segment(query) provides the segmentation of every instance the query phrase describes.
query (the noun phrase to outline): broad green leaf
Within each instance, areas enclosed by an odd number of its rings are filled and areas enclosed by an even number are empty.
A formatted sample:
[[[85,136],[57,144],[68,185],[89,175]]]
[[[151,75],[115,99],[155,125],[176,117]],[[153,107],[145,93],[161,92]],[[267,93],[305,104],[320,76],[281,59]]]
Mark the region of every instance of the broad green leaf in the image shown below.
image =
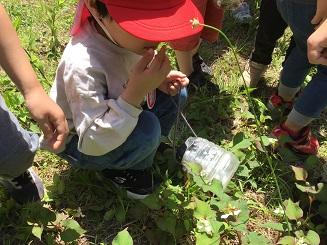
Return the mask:
[[[236,173],[237,176],[239,176],[247,178],[250,176],[250,171],[246,165],[240,165]]]
[[[233,146],[234,146],[241,142],[246,138],[244,133],[242,132],[238,132],[233,138]]]
[[[218,196],[218,198],[221,198],[224,194],[223,188],[221,182],[218,180],[214,179],[211,183],[209,183],[206,185],[202,186],[202,188],[204,192],[208,192],[209,191]]]
[[[303,216],[303,212],[301,208],[299,206],[299,202],[295,203],[291,200],[289,199],[283,202],[283,203],[285,207],[286,211],[286,213],[287,217],[291,220],[297,220]]]
[[[126,217],[126,212],[123,206],[122,205],[118,205],[115,210],[115,216],[116,220],[120,223],[123,223],[125,221]]]
[[[159,210],[161,207],[161,205],[159,197],[157,193],[154,193],[148,196],[144,199],[143,199],[140,201],[150,209],[153,210]]]
[[[175,234],[176,221],[176,217],[173,215],[169,213],[168,214],[162,217],[157,219],[156,222],[157,226],[162,230],[168,232],[172,234]]]
[[[248,149],[252,144],[252,142],[248,139],[244,139],[239,143],[237,144],[232,147],[232,150],[244,149]]]
[[[312,155],[308,157],[304,163],[304,167],[309,171],[313,170],[320,166],[321,164],[319,158],[316,156]]]
[[[219,221],[218,222],[215,218],[211,218],[213,219],[210,219],[210,222],[212,226],[214,234],[219,233],[221,233],[224,229],[225,225],[224,224],[226,223]]]
[[[55,189],[59,195],[62,195],[64,192],[65,188],[65,184],[63,180],[62,180],[58,174],[54,174],[53,179],[53,184],[55,188]]]
[[[305,235],[304,236],[304,231],[302,230],[296,230],[294,233],[296,237],[296,238],[300,239],[304,239]]]
[[[304,168],[293,166],[291,166],[292,169],[295,174],[295,179],[299,181],[306,181],[307,177],[308,177],[308,173],[307,172]]]
[[[249,165],[250,169],[254,169],[255,168],[260,167],[260,163],[256,160],[251,160],[253,161],[248,161],[247,164]]]
[[[208,184],[204,181],[204,179],[199,175],[193,174],[192,178],[194,182],[198,187],[202,188]]]
[[[320,188],[321,186],[319,193],[317,195],[317,199],[323,202],[327,203],[327,185],[322,183],[319,183],[318,185],[320,184]]]
[[[211,208],[209,204],[210,203],[207,203],[198,199],[195,200],[196,206],[194,212],[194,217],[198,219],[202,218],[204,219],[208,219],[216,217],[216,212],[213,210]]]
[[[79,237],[80,239],[81,234],[79,234],[76,230],[70,229],[68,229],[64,231],[60,234],[61,239],[65,242],[71,242],[77,240]]]
[[[284,245],[296,245],[296,238],[291,236],[284,236],[286,237],[282,237],[277,244]]]
[[[239,204],[234,206],[239,207],[237,208],[241,210],[240,214],[238,216],[238,221],[245,224],[248,222],[249,218],[249,210],[247,204],[247,202],[243,200],[239,201],[237,201],[235,202]]]
[[[242,114],[246,119],[255,119],[254,115],[250,112],[248,111],[247,111]]]
[[[40,240],[41,240],[41,238],[43,231],[43,227],[38,226],[34,226],[32,229],[32,234]]]
[[[319,205],[319,207],[318,211],[321,216],[327,220],[327,203],[323,203]]]
[[[200,165],[196,163],[193,163],[189,162],[185,164],[186,168],[193,174],[200,175],[200,174],[202,170],[202,169],[201,165]]]
[[[56,239],[54,234],[46,234],[44,235],[45,239],[44,237],[43,242],[45,242],[45,244],[50,245],[56,245]]]
[[[243,244],[252,245],[269,245],[271,244],[267,238],[262,235],[255,232],[250,232],[244,239],[245,243]]]
[[[192,227],[192,225],[191,221],[190,221],[186,219],[184,219],[183,223],[186,230],[186,231],[190,232],[188,231],[191,231]]]
[[[268,228],[279,231],[283,232],[287,230],[287,226],[286,228],[285,224],[281,223],[268,222],[262,225],[259,226],[263,227]]]
[[[268,146],[275,143],[277,140],[273,138],[265,136],[261,136],[261,139],[260,138],[259,136],[256,140],[258,140],[261,144],[261,140],[263,140],[262,141],[264,145],[264,146]]]
[[[318,234],[314,231],[313,230],[309,230],[306,236],[306,239],[310,245],[319,245],[320,243],[320,238]]]
[[[67,230],[70,229],[75,231],[80,235],[84,234],[86,231],[80,227],[80,226],[77,221],[70,219],[68,219],[61,222],[61,223]]]
[[[133,240],[128,231],[127,232],[127,228],[123,229],[125,230],[119,232],[114,239],[112,243],[112,245],[133,245]]]
[[[103,220],[104,219],[105,221],[109,221],[112,220],[112,219],[115,215],[115,210],[113,209],[109,210],[105,213]]]
[[[301,185],[297,183],[295,183],[296,187],[300,190],[305,193],[317,194],[321,191],[322,187],[321,185],[323,185],[322,183],[318,183],[318,185],[316,186],[312,186],[307,182],[306,181],[306,185]]]
[[[220,235],[218,234],[214,234],[213,236],[209,236],[205,233],[201,233],[197,232],[195,233],[196,241],[196,245],[209,245],[220,244]]]
[[[165,201],[165,207],[169,209],[170,210],[174,210],[179,208],[182,203],[181,201],[176,194],[172,193],[170,193],[172,194],[168,196],[164,199]]]

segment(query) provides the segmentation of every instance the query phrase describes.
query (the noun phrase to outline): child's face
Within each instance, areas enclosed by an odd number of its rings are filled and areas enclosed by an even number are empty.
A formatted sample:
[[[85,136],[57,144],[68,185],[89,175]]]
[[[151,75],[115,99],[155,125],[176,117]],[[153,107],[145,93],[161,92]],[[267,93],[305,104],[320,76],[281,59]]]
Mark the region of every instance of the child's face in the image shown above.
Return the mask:
[[[153,42],[144,40],[136,37],[123,30],[116,22],[109,17],[106,17],[102,20],[105,27],[112,37],[120,46],[140,55],[144,54],[145,51],[149,49],[154,49],[158,46],[159,42]]]

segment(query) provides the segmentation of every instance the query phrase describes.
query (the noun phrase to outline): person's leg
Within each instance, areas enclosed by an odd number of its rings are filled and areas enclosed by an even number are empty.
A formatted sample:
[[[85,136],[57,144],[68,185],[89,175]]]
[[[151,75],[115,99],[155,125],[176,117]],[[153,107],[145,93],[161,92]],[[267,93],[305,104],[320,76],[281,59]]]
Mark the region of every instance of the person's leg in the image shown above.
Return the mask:
[[[8,190],[10,195],[18,202],[23,203],[30,201],[36,201],[42,199],[44,190],[42,183],[38,176],[30,168],[33,162],[34,156],[38,146],[38,136],[21,128],[18,121],[14,115],[8,110],[2,97],[0,95],[0,134],[3,141],[0,145],[0,183],[4,185]]]
[[[171,129],[176,120],[177,116],[178,106],[180,106],[180,109],[183,109],[186,103],[187,99],[187,92],[186,88],[182,88],[184,89],[181,89],[180,94],[173,97],[164,93],[159,90],[157,90],[157,98],[155,106],[150,111],[156,115],[159,120],[161,128],[161,132],[162,136],[168,136]]]
[[[305,54],[299,49],[299,46],[295,46],[292,50],[287,59],[284,63],[284,66],[280,76],[280,83],[278,89],[278,95],[282,97],[284,101],[292,101],[299,90],[305,78],[308,73],[311,66],[307,59]]]
[[[273,51],[276,45],[277,40],[283,35],[287,25],[283,19],[278,11],[275,0],[262,0],[260,7],[259,24],[255,40],[255,44],[253,52],[252,52],[250,60],[264,65],[268,65],[271,63]]]
[[[310,34],[314,31],[314,27],[310,22],[315,13],[316,7],[314,1],[303,1],[303,3],[296,1],[291,1],[277,0],[278,8],[282,16],[288,24],[293,32],[294,40],[296,44],[285,61],[283,69],[280,78],[280,83],[278,91],[278,95],[282,97],[286,101],[293,100],[304,80],[311,66],[307,58],[306,45],[306,41]]]
[[[246,65],[245,70],[243,73],[243,76],[248,87],[256,87],[260,80],[263,76],[272,60],[272,55],[278,39],[282,36],[287,26],[277,9],[276,0],[262,0],[260,7],[259,24],[255,39],[255,44],[249,60]]]
[[[321,113],[327,105],[327,82],[326,84],[327,78],[327,67],[323,66],[317,66],[317,72],[307,86],[303,90],[301,94],[296,101],[293,110],[288,117],[286,124],[293,127],[297,131],[301,130],[301,129],[309,124],[314,118],[319,118]],[[305,119],[299,119],[300,116]]]
[[[80,168],[101,171],[105,169],[113,169],[122,170],[129,169],[140,170],[148,168],[152,166],[154,155],[159,144],[161,132],[158,118],[152,113],[144,110],[140,115],[136,127],[123,144],[111,151],[101,156],[92,156],[81,153],[77,147],[78,137],[74,136],[72,140],[68,143],[64,152],[59,154],[73,165]]]
[[[135,199],[142,199],[154,191],[160,182],[160,181],[153,176],[151,169],[156,151],[159,145],[161,133],[159,120],[152,112],[144,111],[140,115],[136,127],[124,143],[115,149],[101,156],[92,156],[86,155],[80,152],[77,147],[78,143],[78,137],[74,136],[71,141],[67,144],[65,151],[59,154],[58,155],[65,159],[71,164],[76,167],[92,170],[99,171],[97,174],[102,180],[109,180],[120,188],[125,189],[129,197]]]
[[[140,114],[138,122],[135,128],[131,134],[122,145],[110,152],[102,156],[89,156],[82,153],[77,150],[78,137],[76,136],[70,141],[63,153],[59,154],[74,165],[81,168],[101,171],[104,169],[133,169],[138,170],[148,168],[152,166],[154,156],[160,141],[161,135],[167,136],[176,119],[177,113],[177,106],[180,102],[181,109],[185,106],[187,98],[187,91],[184,87],[179,95],[172,97],[158,90],[156,91],[157,97],[155,105],[151,110],[146,109]]]
[[[303,82],[306,75],[310,67],[306,53],[307,48],[306,41],[309,36],[314,30],[311,20],[315,14],[316,9],[316,5],[315,1],[307,0],[300,1],[287,0],[277,0],[277,6],[282,16],[292,30],[296,46],[291,52],[285,63],[280,79],[280,85],[278,91],[279,96],[286,100],[292,100]],[[310,130],[307,126],[314,118],[318,117],[327,104],[327,99],[324,97],[327,92],[327,87],[324,83],[327,79],[327,67],[318,67],[317,73],[299,96],[292,110],[284,123],[277,127],[273,132],[277,137],[285,133],[295,140],[288,144],[294,149],[302,153],[314,154],[318,151],[319,144],[316,138],[312,136]]]
[[[102,156],[89,156],[82,153],[77,149],[78,141],[78,136],[73,137],[66,147],[65,151],[58,154],[74,166],[86,169],[101,171],[102,174],[120,187],[125,189],[130,197],[137,199],[146,197],[149,193],[153,192],[158,183],[153,177],[149,168],[152,166],[155,154],[160,143],[161,134],[167,136],[176,118],[177,113],[177,109],[176,105],[180,102],[181,106],[185,106],[187,95],[185,87],[178,96],[170,97],[157,89],[157,99],[154,107],[150,110],[145,110],[140,114],[138,122],[135,128],[131,134],[122,145],[110,152]]]

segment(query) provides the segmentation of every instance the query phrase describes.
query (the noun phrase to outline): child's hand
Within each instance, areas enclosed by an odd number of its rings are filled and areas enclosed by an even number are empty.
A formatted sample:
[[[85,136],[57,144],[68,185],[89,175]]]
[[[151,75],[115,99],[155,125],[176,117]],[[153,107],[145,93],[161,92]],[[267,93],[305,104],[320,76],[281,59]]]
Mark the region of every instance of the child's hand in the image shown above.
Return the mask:
[[[143,100],[145,95],[149,92],[159,87],[161,83],[165,80],[170,70],[171,70],[170,63],[165,53],[165,48],[161,48],[161,49],[156,56],[153,50],[148,50],[144,55],[140,61],[136,64],[131,73],[129,79],[127,86],[125,90],[121,96],[125,101],[134,106],[139,107]]]
[[[55,150],[59,149],[64,143],[66,137],[69,132],[67,122],[64,113],[58,105],[52,101],[41,87],[32,90],[25,94],[26,104],[32,116],[36,121],[39,125],[44,135],[47,144],[50,149]]]
[[[311,24],[315,25],[319,25],[323,23],[326,18],[327,20],[327,1],[325,0],[317,0],[317,7],[315,15],[311,21]]]
[[[159,90],[163,91],[163,92],[172,96],[174,96],[178,93],[181,88],[185,87],[189,84],[189,80],[186,75],[179,71],[178,71],[172,70],[174,71],[170,71],[166,78],[166,80],[159,86]]]
[[[315,32],[308,38],[307,43],[307,47],[308,47],[307,51],[309,62],[313,64],[319,64],[326,65],[327,67],[327,20],[325,20]]]

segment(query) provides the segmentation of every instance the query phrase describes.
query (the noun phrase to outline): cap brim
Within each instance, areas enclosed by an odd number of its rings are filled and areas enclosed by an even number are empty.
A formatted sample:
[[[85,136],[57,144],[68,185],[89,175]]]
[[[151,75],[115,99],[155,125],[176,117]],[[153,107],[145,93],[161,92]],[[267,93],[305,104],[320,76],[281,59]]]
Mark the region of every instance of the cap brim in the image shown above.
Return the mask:
[[[196,35],[204,28],[200,26],[193,28],[191,20],[196,19],[201,23],[203,23],[203,17],[195,5],[190,1],[184,1],[183,4],[172,7],[172,8],[160,10],[144,10],[124,8],[125,7],[111,5],[107,3],[106,4],[108,8],[110,16],[120,25],[120,27],[129,33],[139,38],[150,41],[170,41]]]

